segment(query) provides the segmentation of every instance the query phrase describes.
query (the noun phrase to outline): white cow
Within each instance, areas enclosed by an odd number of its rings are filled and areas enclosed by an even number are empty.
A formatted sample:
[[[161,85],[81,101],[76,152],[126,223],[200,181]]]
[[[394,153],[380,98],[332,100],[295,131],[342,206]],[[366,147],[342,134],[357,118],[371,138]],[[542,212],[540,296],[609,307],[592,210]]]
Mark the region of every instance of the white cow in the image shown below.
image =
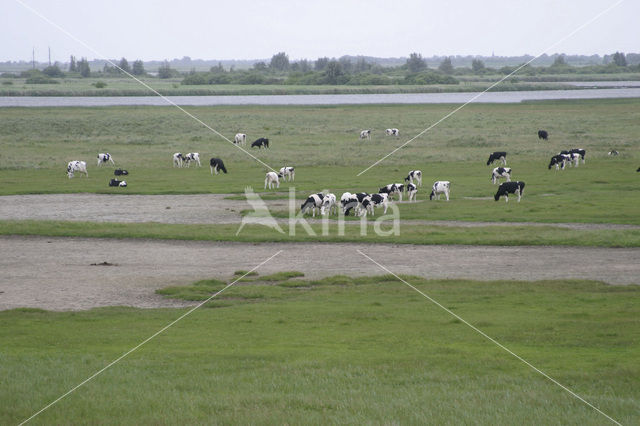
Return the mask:
[[[433,200],[434,196],[438,201],[440,198],[440,194],[445,194],[446,200],[449,201],[450,191],[450,181],[436,181],[433,185],[431,194],[430,195],[430,200]]]
[[[109,153],[99,153],[97,157],[98,163],[97,161],[97,166],[101,166],[102,164],[107,162],[110,161],[112,165],[116,166],[115,165],[114,161]]]
[[[264,188],[267,189],[267,187],[272,190],[272,186],[275,184],[277,189],[278,187],[279,189],[279,177],[282,177],[277,174],[278,173],[272,172],[267,172],[266,175],[265,180],[265,184]]]
[[[237,133],[235,136],[234,141],[235,144],[239,144],[244,145],[246,144],[246,134],[241,133]]]
[[[67,174],[69,179],[74,177],[74,172],[82,173],[83,174],[88,178],[88,174],[86,166],[86,162],[82,161],[75,160],[70,162],[69,161],[67,168]]]
[[[183,165],[183,160],[184,158],[182,154],[178,152],[173,154],[173,167],[177,167],[181,168]]]
[[[294,167],[285,167],[287,166],[283,167],[279,170],[279,176],[280,174],[283,178],[284,181],[285,177],[287,181],[291,181],[295,180],[295,171]]]
[[[327,212],[330,216],[332,213],[334,210],[336,215],[338,212],[337,199],[334,193],[328,193],[323,199],[321,210],[321,215],[325,215]]]
[[[371,138],[371,130],[367,129],[369,130],[362,130],[360,133],[360,139],[365,139],[370,140]]]

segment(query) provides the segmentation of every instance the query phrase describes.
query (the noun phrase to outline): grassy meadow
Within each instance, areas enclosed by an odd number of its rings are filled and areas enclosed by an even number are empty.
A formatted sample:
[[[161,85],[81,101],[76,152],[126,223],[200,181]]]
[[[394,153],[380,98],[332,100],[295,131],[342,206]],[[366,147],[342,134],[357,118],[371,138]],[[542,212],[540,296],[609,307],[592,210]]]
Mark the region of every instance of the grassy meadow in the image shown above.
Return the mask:
[[[607,424],[607,419],[499,348],[391,276],[353,278],[342,276],[313,280],[291,273],[267,277],[251,276],[231,288],[34,419],[32,424],[250,424],[408,424]],[[405,279],[623,424],[638,424],[640,333],[640,289],[636,286],[611,286],[592,281],[480,282],[461,280],[425,280],[414,276]],[[0,312],[0,358],[2,369],[0,424],[17,424],[185,312],[173,309],[147,310],[115,307],[79,312],[47,312],[30,308]],[[158,292],[188,300],[202,300],[231,280],[217,276],[179,289],[167,288]]]

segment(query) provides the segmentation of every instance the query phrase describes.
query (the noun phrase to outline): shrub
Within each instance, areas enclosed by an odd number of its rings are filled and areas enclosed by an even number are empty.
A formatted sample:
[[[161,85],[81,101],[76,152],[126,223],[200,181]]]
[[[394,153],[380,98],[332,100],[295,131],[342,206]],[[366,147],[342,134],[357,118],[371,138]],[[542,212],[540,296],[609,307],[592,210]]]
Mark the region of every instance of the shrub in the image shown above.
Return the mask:
[[[107,87],[107,83],[106,83],[102,81],[98,81],[94,83],[93,84],[91,84],[97,88],[103,88]]]

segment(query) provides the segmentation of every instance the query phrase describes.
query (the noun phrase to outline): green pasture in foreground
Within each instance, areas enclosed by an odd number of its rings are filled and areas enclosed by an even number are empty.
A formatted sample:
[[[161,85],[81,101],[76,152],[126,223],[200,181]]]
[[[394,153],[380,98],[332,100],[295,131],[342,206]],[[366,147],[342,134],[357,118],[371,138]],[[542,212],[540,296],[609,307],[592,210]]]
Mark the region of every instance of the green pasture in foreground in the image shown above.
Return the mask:
[[[318,280],[296,278],[265,282],[259,280],[237,284],[35,418],[32,424],[335,424],[607,424],[608,420],[391,276],[360,278],[339,276]],[[483,282],[405,277],[409,282],[623,424],[639,424],[640,375],[640,286],[611,286],[591,281]],[[30,308],[0,312],[0,356],[3,384],[0,388],[0,423],[16,425],[184,313],[186,310],[164,309],[145,310],[117,307],[77,312],[49,312]],[[206,295],[220,288],[222,282],[200,281],[184,289]]]
[[[238,130],[247,133],[249,142],[262,135],[271,139],[270,150],[247,149],[256,157],[277,169],[285,165],[297,167],[295,186],[298,198],[326,189],[339,195],[345,191],[375,191],[382,185],[403,180],[409,170],[421,169],[425,180],[417,199],[427,199],[433,180],[452,181],[452,201],[400,204],[401,219],[615,223],[640,224],[640,203],[638,179],[640,136],[640,99],[541,102],[507,105],[471,104],[359,177],[358,173],[454,109],[454,105],[396,105],[264,107],[260,106],[186,108],[231,139]],[[96,192],[124,194],[241,193],[248,185],[263,194],[265,167],[172,107],[113,107],[105,108],[0,108],[0,194]],[[489,182],[491,167],[485,165],[489,152],[504,149],[515,179],[527,182],[523,203],[496,204],[491,197],[497,188]],[[550,156],[571,146],[587,149],[586,165],[557,172],[547,168]],[[112,167],[96,167],[97,152],[110,152],[118,165],[130,171],[127,188],[108,188],[107,183],[112,176]],[[203,168],[176,169],[170,164],[173,152],[201,152]],[[66,163],[76,158],[88,162],[89,179],[65,177]],[[207,164],[211,155],[223,158],[230,174],[211,177]],[[360,141],[357,136],[362,128],[374,128],[373,141]],[[383,136],[385,127],[401,128],[401,138]],[[546,128],[551,135],[548,143],[537,140],[537,129]],[[617,158],[605,155],[612,148],[622,153]],[[285,191],[294,184],[283,183],[279,191]]]
[[[640,229],[584,229],[578,230],[554,226],[481,226],[475,227],[439,226],[400,224],[399,235],[393,235],[391,222],[384,222],[379,226],[384,235],[377,234],[373,223],[369,220],[365,234],[361,233],[361,226],[357,223],[346,223],[342,231],[336,223],[329,224],[324,234],[322,224],[312,223],[310,227],[315,234],[309,234],[299,223],[295,228],[295,234],[291,235],[288,223],[279,223],[284,234],[262,225],[245,225],[237,236],[240,224],[218,225],[193,225],[146,223],[120,223],[57,221],[20,221],[0,220],[0,235],[39,235],[57,237],[116,238],[140,238],[211,241],[260,242],[333,242],[415,244],[426,245],[447,244],[512,246],[521,245],[547,245],[613,247],[640,247]]]

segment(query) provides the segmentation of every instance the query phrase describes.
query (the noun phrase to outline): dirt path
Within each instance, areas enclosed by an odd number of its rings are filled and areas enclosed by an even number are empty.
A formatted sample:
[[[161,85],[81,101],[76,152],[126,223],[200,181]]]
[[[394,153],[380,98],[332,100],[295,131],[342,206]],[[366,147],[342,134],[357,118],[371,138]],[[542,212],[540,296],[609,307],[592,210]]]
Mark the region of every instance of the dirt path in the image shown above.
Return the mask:
[[[355,250],[361,250],[396,273],[419,275],[429,278],[467,278],[487,280],[532,280],[570,278],[582,278],[598,280],[613,284],[640,284],[640,249],[617,249],[554,247],[502,247],[434,246],[298,243],[275,243],[261,244],[173,241],[30,237],[0,237],[0,310],[22,307],[35,307],[53,310],[79,310],[102,306],[123,305],[149,308],[156,307],[185,306],[180,302],[168,300],[154,294],[154,290],[164,286],[186,284],[195,280],[212,277],[229,277],[237,270],[248,270],[279,250],[284,252],[258,270],[262,275],[284,270],[300,270],[308,277],[322,277],[338,274],[361,275],[376,275],[385,273]],[[116,266],[91,266],[103,262],[112,263]]]
[[[0,196],[0,219],[27,220],[58,220],[137,223],[144,222],[153,222],[173,224],[227,224],[240,223],[241,219],[240,211],[252,208],[246,201],[225,199],[229,195],[221,194],[174,195],[126,195],[84,194],[49,194]],[[508,226],[519,225],[542,226],[557,226],[575,229],[640,229],[640,226],[632,225],[566,223],[549,224],[526,222],[481,222],[405,220],[405,224],[472,227],[481,226]],[[264,201],[271,208],[279,210],[287,209],[288,199]],[[347,224],[358,224],[350,220]],[[288,219],[279,219],[281,223]]]

